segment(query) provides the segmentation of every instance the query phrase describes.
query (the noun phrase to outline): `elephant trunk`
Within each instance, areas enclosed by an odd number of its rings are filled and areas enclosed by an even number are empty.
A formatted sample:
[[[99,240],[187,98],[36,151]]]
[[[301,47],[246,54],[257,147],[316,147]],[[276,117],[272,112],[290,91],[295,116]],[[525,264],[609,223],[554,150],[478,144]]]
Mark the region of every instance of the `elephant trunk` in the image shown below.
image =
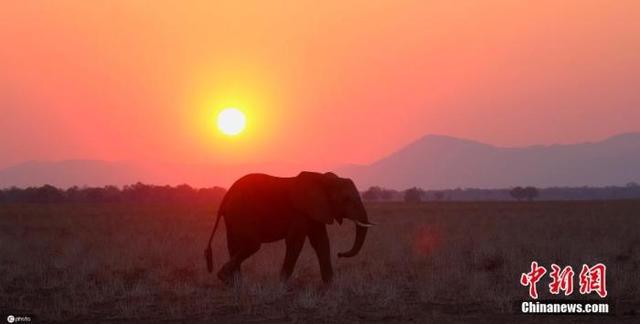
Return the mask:
[[[353,246],[350,251],[338,253],[338,257],[352,257],[358,254],[363,245],[366,235],[368,228],[371,225],[367,223],[362,223],[356,222],[356,235],[355,240]]]

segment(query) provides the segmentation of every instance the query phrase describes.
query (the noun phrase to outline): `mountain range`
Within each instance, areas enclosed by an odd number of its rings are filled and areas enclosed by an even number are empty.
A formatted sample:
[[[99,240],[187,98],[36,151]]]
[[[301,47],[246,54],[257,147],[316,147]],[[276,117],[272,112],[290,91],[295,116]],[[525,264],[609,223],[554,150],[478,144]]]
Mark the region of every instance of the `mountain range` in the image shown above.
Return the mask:
[[[334,170],[341,176],[353,178],[360,190],[375,185],[395,189],[404,189],[415,186],[427,189],[464,188],[507,188],[515,186],[551,187],[556,186],[594,186],[623,185],[630,182],[640,182],[640,133],[628,133],[611,137],[601,141],[577,144],[518,147],[500,147],[469,140],[439,135],[427,135],[391,154],[368,165],[345,165]],[[236,178],[247,172],[260,172],[291,175],[297,174],[300,166],[271,164],[251,165],[165,164],[146,164],[130,162],[114,162],[95,160],[67,160],[63,161],[30,161],[0,170],[0,188],[36,186],[46,184],[65,188],[76,185],[83,186],[123,185],[138,182],[157,184],[175,184],[186,183],[196,186],[228,186]]]
[[[360,188],[376,185],[397,189],[403,189],[415,186],[431,189],[459,188],[507,188],[515,186],[532,186],[541,187],[564,186],[594,186],[623,185],[630,182],[640,180],[640,133],[628,133],[611,137],[598,142],[563,145],[541,145],[515,148],[499,147],[474,141],[438,135],[427,135],[397,151],[369,165],[351,165],[337,170],[340,174],[353,178]]]

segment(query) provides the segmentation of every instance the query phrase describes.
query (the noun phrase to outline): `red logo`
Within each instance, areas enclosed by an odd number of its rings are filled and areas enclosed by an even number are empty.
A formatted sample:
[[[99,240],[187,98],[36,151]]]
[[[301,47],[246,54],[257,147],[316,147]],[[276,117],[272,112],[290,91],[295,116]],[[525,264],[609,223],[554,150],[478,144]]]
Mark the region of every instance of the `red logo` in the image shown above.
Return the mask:
[[[582,269],[579,275],[580,294],[588,294],[595,292],[602,298],[607,297],[606,282],[606,265],[599,263],[589,268],[586,264],[582,264]],[[569,296],[573,293],[574,281],[574,272],[571,266],[562,267],[552,263],[550,275],[552,282],[548,285],[550,293],[556,295],[563,291],[565,296]],[[527,273],[522,273],[520,279],[520,284],[529,288],[529,295],[533,300],[538,298],[537,284],[548,271],[544,266],[540,266],[534,260],[531,264],[531,271]]]
[[[573,292],[573,284],[574,272],[571,266],[567,266],[561,271],[559,266],[555,264],[551,264],[552,270],[550,274],[553,281],[549,285],[551,295],[552,294],[559,294],[561,290],[564,291],[565,296],[570,296]]]
[[[603,263],[599,263],[594,266],[589,268],[586,264],[583,264],[582,269],[580,273],[580,294],[588,294],[594,291],[602,298],[607,297],[606,282],[606,267]]]
[[[531,271],[528,273],[523,273],[521,276],[520,283],[524,286],[529,286],[529,295],[534,299],[538,299],[537,286],[536,288],[537,283],[547,271],[544,267],[539,267],[537,262],[533,261],[531,264]]]

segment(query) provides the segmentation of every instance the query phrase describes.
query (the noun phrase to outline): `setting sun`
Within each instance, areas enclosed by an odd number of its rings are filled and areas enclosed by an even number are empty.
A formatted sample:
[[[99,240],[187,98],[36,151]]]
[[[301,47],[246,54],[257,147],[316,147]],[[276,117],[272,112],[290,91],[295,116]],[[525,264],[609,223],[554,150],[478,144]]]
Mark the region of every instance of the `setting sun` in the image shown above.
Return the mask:
[[[235,108],[225,108],[218,114],[217,121],[217,127],[223,134],[232,136],[237,135],[243,131],[245,127],[246,123],[246,119],[244,113],[239,110]]]

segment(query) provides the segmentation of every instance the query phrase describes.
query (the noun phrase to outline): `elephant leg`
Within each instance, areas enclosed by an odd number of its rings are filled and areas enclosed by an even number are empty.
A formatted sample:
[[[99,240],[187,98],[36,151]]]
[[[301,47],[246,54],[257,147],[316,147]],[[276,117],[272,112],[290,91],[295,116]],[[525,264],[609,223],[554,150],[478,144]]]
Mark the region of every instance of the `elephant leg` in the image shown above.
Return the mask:
[[[236,238],[236,236],[227,234],[227,247],[229,255],[230,261],[234,256],[238,255],[242,246],[242,241]],[[234,264],[230,264],[228,271],[230,273],[234,270],[232,266]],[[238,266],[238,270],[236,271],[240,272],[240,266]]]
[[[238,242],[238,240],[233,238],[232,235],[227,234],[227,247],[229,255],[230,258],[237,254],[239,252],[240,244],[242,242]]]
[[[217,274],[218,278],[227,284],[230,284],[232,275],[234,271],[236,261],[234,257],[239,253],[240,243],[241,243],[238,239],[236,234],[227,231],[226,240],[227,238],[227,247],[229,255],[229,261],[224,264]]]
[[[241,267],[242,263],[243,262],[248,258],[257,252],[260,248],[261,244],[259,243],[252,243],[254,244],[247,245],[240,249],[236,255],[236,259],[234,271],[235,273],[240,274]]]
[[[310,242],[315,251],[317,255],[320,267],[322,279],[324,283],[328,283],[332,281],[333,275],[332,263],[330,253],[330,245],[327,232],[325,225],[320,225],[312,229],[309,236]]]
[[[229,261],[224,264],[217,274],[218,278],[226,284],[229,285],[232,283],[232,278],[234,258],[231,258]]]
[[[286,250],[285,258],[281,272],[281,277],[282,281],[287,281],[291,276],[296,262],[298,258],[305,241],[306,236],[302,235],[298,235],[289,237],[285,238]]]
[[[239,274],[242,262],[259,250],[261,243],[251,242],[241,245],[243,246],[236,245],[232,248],[229,248],[233,254],[230,259],[222,268],[218,273],[218,277],[227,284],[231,284],[233,277]]]

